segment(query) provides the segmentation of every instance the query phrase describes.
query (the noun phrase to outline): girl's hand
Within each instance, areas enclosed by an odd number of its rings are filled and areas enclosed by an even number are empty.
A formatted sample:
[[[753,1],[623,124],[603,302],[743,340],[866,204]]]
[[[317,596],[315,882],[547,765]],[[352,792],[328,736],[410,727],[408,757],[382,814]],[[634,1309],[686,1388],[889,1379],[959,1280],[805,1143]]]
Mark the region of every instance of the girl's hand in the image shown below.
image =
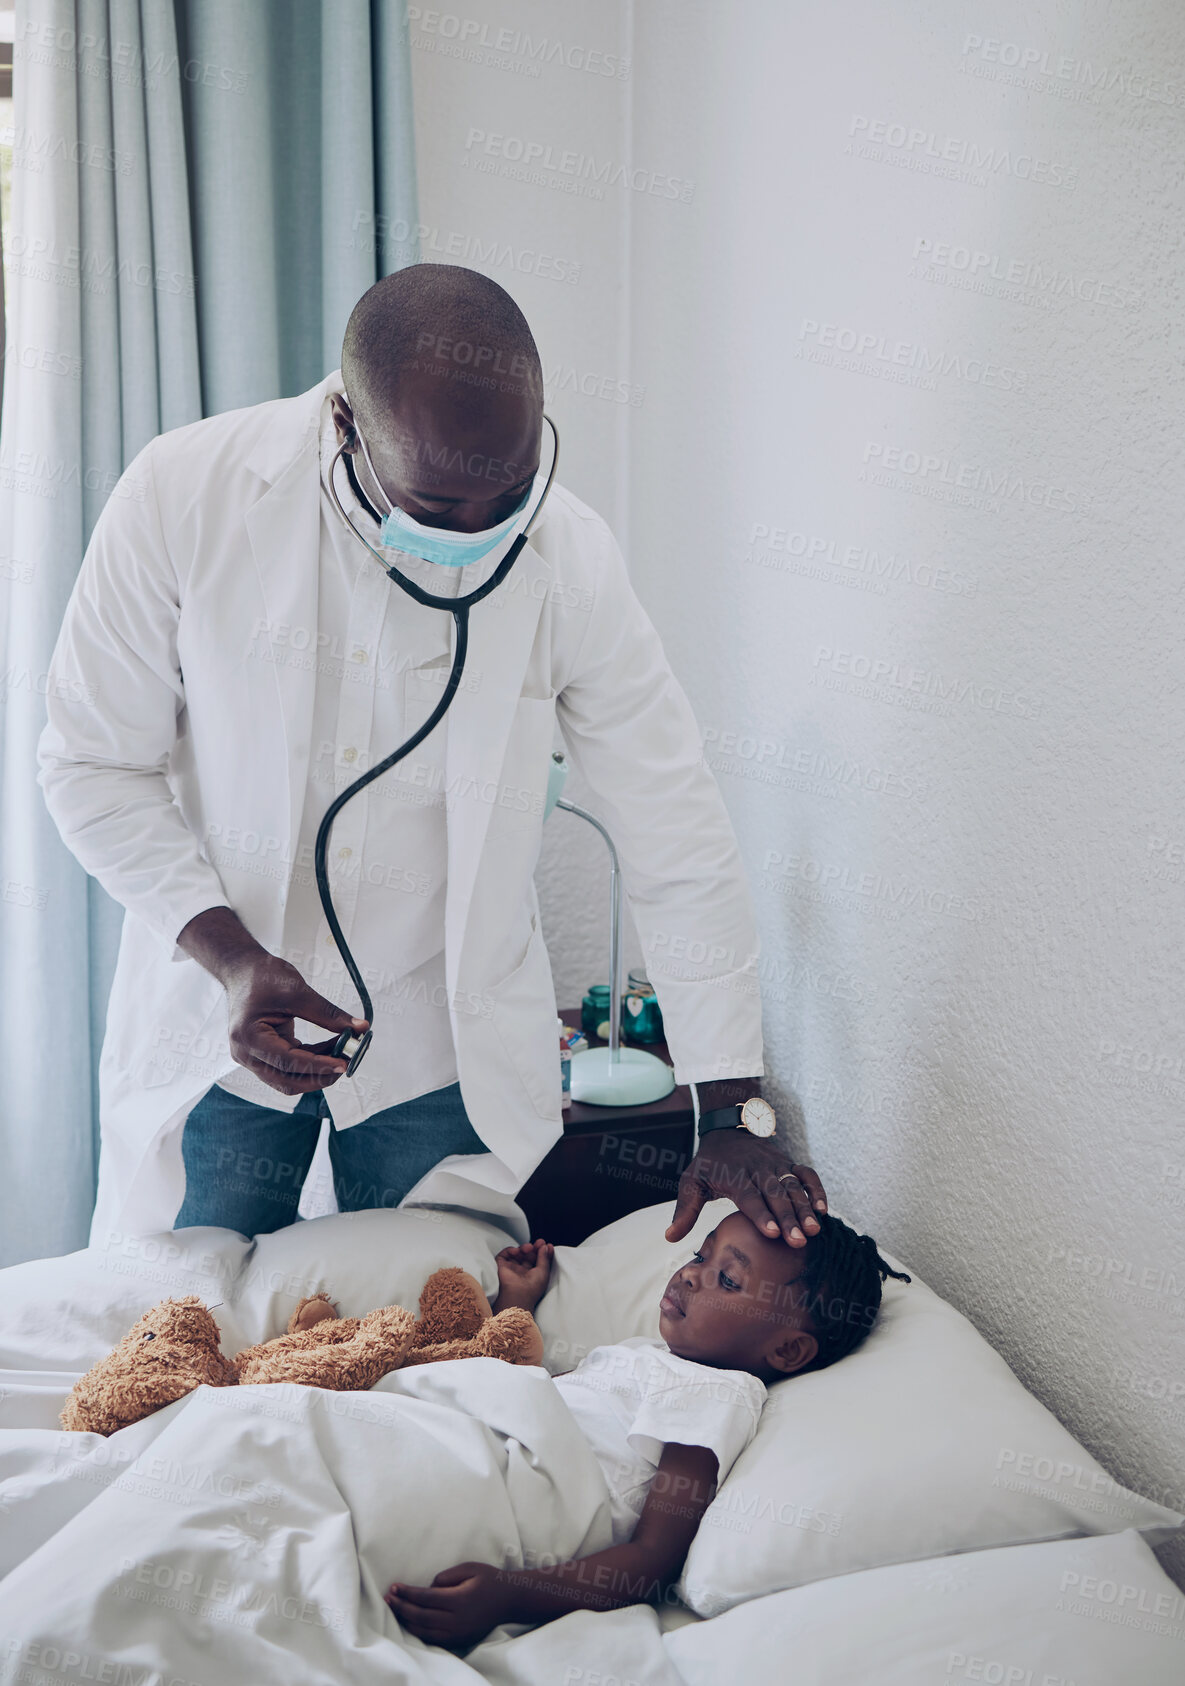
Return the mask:
[[[402,1627],[426,1643],[452,1649],[466,1650],[479,1642],[502,1621],[507,1587],[499,1570],[485,1563],[463,1562],[438,1574],[429,1588],[392,1583],[385,1600]]]
[[[532,1312],[548,1286],[552,1266],[554,1246],[540,1238],[524,1244],[508,1246],[495,1255],[500,1287],[499,1295],[492,1309],[496,1312],[515,1305]]]

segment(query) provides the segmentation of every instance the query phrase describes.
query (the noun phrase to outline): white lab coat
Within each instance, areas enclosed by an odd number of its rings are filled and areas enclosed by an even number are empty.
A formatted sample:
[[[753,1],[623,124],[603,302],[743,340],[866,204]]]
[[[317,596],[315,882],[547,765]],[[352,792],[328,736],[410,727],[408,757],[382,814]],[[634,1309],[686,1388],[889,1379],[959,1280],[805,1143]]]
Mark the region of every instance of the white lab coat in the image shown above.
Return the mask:
[[[212,417],[157,437],[130,464],[101,514],[66,611],[51,670],[39,774],[50,812],[74,855],[126,909],[100,1064],[101,1159],[92,1238],[170,1228],[185,1192],[180,1140],[186,1114],[213,1082],[233,1069],[223,988],[173,941],[193,916],[229,904],[263,947],[278,947],[310,755],[319,535],[318,421],[325,394],[342,389],[338,371],[307,393]],[[508,580],[470,612],[467,672],[481,675],[473,690],[461,684],[445,717],[447,812],[446,983],[462,1098],[488,1153],[443,1161],[406,1198],[488,1210],[526,1238],[513,1197],[562,1130],[555,996],[533,880],[556,715],[572,765],[586,778],[619,852],[627,896],[658,994],[678,1082],[763,1073],[755,921],[732,826],[702,752],[698,728],[605,522],[557,483]],[[253,635],[265,623],[312,647],[304,665],[247,658]],[[241,842],[233,865],[212,866],[201,845],[212,831]]]

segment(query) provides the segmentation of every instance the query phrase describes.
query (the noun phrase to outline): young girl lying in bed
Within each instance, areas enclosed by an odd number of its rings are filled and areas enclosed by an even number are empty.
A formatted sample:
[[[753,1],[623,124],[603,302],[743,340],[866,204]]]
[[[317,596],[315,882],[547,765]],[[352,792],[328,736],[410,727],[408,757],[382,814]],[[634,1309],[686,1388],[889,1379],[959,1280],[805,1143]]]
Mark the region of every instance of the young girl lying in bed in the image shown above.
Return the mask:
[[[660,1339],[638,1337],[595,1349],[573,1370],[554,1381],[591,1445],[610,1491],[614,1543],[606,1550],[548,1568],[514,1571],[468,1561],[439,1573],[429,1588],[393,1583],[386,1600],[402,1626],[428,1643],[464,1650],[502,1623],[539,1624],[579,1608],[608,1610],[659,1599],[676,1582],[700,1520],[716,1490],[756,1431],[769,1382],[824,1368],[857,1348],[876,1319],[885,1275],[911,1280],[888,1267],[870,1236],[860,1236],[829,1212],[818,1213],[819,1230],[802,1248],[765,1236],[739,1210],[726,1216],[670,1279],[659,1306]],[[497,1255],[501,1289],[495,1310],[517,1305],[533,1311],[549,1282],[553,1247],[538,1239]]]

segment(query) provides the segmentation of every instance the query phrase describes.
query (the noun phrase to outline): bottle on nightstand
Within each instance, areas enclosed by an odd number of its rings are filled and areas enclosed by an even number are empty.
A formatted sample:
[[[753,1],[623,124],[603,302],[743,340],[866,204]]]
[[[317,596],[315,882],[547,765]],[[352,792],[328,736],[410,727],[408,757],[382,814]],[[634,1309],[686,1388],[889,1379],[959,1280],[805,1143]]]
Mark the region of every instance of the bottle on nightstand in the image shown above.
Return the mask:
[[[566,1109],[572,1105],[571,1077],[572,1055],[587,1048],[588,1044],[587,1038],[578,1030],[564,1024],[562,1017],[557,1017],[557,1024],[559,1033],[562,1086],[562,1107]]]
[[[565,1110],[571,1106],[571,1053],[564,1041],[564,1027],[562,1018],[556,1018],[560,1036],[560,1052],[562,1083],[562,1106]]]

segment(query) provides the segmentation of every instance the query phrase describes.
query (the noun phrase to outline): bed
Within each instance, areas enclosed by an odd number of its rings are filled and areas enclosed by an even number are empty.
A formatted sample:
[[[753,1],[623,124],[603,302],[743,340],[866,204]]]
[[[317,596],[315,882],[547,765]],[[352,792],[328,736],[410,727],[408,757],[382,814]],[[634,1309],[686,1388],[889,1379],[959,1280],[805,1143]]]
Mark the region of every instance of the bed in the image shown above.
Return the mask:
[[[757,1435],[715,1495],[669,1602],[599,1614],[580,1610],[538,1628],[501,1627],[462,1659],[401,1631],[380,1595],[392,1577],[422,1581],[463,1557],[524,1564],[552,1540],[565,1555],[584,1555],[609,1542],[595,1468],[548,1380],[598,1344],[657,1331],[657,1303],[669,1272],[730,1206],[707,1206],[690,1238],[672,1249],[663,1238],[669,1202],[631,1213],[574,1248],[557,1247],[553,1284],[536,1312],[545,1340],[544,1366],[519,1369],[478,1358],[393,1374],[365,1393],[338,1395],[292,1385],[200,1390],[110,1438],[61,1432],[56,1416],[73,1382],[158,1299],[192,1292],[214,1307],[227,1352],[280,1333],[300,1297],[325,1288],[347,1316],[390,1302],[415,1307],[423,1280],[440,1265],[461,1264],[493,1295],[502,1231],[467,1213],[409,1208],[322,1217],[253,1241],[216,1228],[138,1237],[109,1233],[81,1252],[0,1271],[0,1680],[16,1682],[321,1686],[326,1682],[537,1683],[544,1686],[697,1686],[753,1673],[806,1686],[926,1686],[975,1680],[1003,1686],[1178,1686],[1185,1677],[1185,1601],[1151,1550],[1185,1524],[1185,1517],[1121,1487],[1028,1391],[966,1319],[919,1280],[886,1283],[881,1317],[862,1348],[833,1367],[773,1385]]]

